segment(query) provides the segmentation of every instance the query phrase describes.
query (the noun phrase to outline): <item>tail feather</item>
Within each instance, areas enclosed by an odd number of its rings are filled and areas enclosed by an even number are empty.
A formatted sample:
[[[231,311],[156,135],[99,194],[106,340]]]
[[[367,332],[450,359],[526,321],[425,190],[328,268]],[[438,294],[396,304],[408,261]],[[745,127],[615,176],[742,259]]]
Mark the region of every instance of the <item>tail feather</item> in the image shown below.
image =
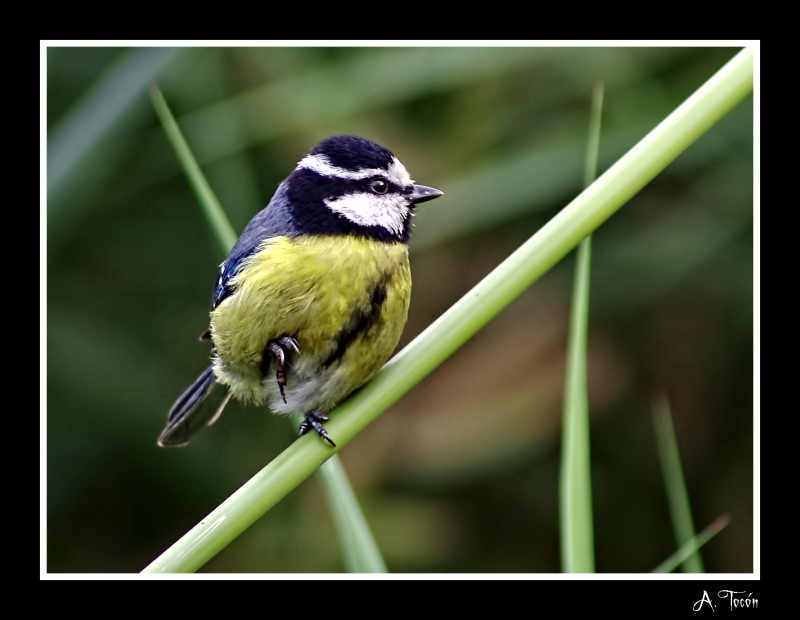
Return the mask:
[[[230,398],[230,393],[221,389],[213,390],[217,384],[216,377],[213,372],[213,365],[209,365],[200,375],[181,395],[169,411],[167,425],[158,440],[158,444],[163,447],[177,447],[186,445],[207,426],[215,422]]]

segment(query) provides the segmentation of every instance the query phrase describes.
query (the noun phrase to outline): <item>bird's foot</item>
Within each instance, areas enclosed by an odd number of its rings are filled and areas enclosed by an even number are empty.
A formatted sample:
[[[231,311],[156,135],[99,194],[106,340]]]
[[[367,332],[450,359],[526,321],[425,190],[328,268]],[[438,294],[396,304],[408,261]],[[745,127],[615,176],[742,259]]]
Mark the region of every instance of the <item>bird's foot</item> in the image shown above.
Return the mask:
[[[273,354],[275,361],[276,375],[276,379],[280,393],[284,403],[286,404],[285,390],[286,382],[286,371],[287,359],[292,352],[299,354],[299,347],[295,338],[288,336],[283,336],[277,339],[269,341],[266,348]],[[262,361],[262,374],[266,374],[266,368],[268,365],[268,356],[264,355]]]
[[[313,428],[319,436],[329,442],[332,446],[336,447],[336,445],[331,438],[321,423],[329,420],[329,416],[321,412],[313,410],[307,413],[306,413],[304,421],[299,426],[298,431],[301,436],[305,434]]]

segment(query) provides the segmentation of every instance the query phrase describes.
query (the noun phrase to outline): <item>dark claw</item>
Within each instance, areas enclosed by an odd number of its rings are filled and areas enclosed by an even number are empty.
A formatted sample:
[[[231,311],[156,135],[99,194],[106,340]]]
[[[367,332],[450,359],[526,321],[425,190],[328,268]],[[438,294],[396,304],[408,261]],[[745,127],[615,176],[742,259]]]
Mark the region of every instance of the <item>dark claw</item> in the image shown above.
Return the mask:
[[[283,347],[278,343],[274,341],[270,341],[268,344],[268,348],[272,351],[276,358],[276,365],[283,366],[285,363],[285,352]]]
[[[329,442],[334,448],[336,445],[330,437],[328,433],[324,428],[321,423],[329,420],[329,416],[321,412],[312,410],[305,415],[305,419],[300,425],[298,429],[299,435],[303,435],[313,428],[319,436]]]
[[[275,360],[276,374],[276,379],[283,402],[286,403],[285,391],[286,381],[286,367],[287,349],[292,349],[295,353],[299,353],[299,347],[296,340],[292,337],[288,336],[283,336],[275,340],[270,341],[265,349],[265,353],[262,359],[261,370],[263,375],[265,374],[269,365],[269,357],[265,354],[268,349],[273,355]]]
[[[285,348],[293,349],[295,353],[299,354],[300,352],[298,344],[295,338],[288,336],[283,336],[276,341]]]

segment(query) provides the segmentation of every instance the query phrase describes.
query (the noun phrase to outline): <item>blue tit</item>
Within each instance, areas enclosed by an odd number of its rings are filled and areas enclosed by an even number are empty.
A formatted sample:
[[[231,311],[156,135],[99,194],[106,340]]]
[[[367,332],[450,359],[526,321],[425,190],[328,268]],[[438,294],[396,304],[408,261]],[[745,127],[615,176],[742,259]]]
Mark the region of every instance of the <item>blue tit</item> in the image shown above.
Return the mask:
[[[415,184],[403,164],[387,149],[369,140],[352,136],[335,136],[322,141],[301,159],[288,178],[281,183],[268,205],[252,219],[220,268],[213,288],[209,329],[200,338],[212,341],[211,363],[173,405],[158,443],[162,446],[183,446],[216,420],[231,396],[256,405],[266,405],[277,414],[302,413],[305,417],[298,430],[301,435],[313,429],[332,445],[336,446],[322,424],[336,405],[374,376],[396,348],[407,318],[411,289],[408,244],[414,207],[444,194],[435,188]]]

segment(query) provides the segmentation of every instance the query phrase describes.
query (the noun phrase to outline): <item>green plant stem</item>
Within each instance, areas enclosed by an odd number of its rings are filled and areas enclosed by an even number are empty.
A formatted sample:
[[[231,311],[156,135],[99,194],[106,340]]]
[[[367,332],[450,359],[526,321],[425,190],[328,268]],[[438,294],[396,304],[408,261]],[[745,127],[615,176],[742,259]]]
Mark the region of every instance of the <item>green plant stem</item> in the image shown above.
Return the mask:
[[[681,547],[696,537],[689,499],[682,470],[681,462],[668,401],[665,397],[661,397],[653,406],[653,418],[659,454],[661,462],[670,513],[677,547]],[[705,572],[700,554],[696,552],[690,556],[682,563],[681,567],[684,572],[699,573]]]
[[[564,572],[592,573],[595,567],[594,554],[590,454],[590,432],[587,379],[587,348],[590,290],[591,234],[580,243],[578,248],[570,320],[564,400],[562,453],[560,483],[562,566]],[[588,187],[595,180],[599,146],[603,98],[603,86],[601,82],[594,87],[585,165],[584,187]]]
[[[590,126],[586,154],[586,158],[584,172],[584,188],[589,187],[596,180],[599,149],[601,124],[604,92],[604,86],[602,82],[598,82],[593,89],[592,104],[592,108],[590,118]]]
[[[375,378],[336,409],[326,427],[337,442],[337,448],[332,448],[317,437],[306,435],[297,440],[146,568],[144,572],[189,572],[199,568],[353,438],[386,409],[427,375],[601,224],[752,90],[753,78],[753,50],[746,47],[642,140],[507,259],[382,368]]]
[[[329,497],[336,497],[337,501],[330,501],[345,557],[345,564],[349,573],[386,573],[387,568],[356,498],[339,457],[334,457],[325,462],[318,470],[319,477]]]
[[[567,572],[594,573],[594,557],[588,400],[586,380],[587,376],[587,346],[590,267],[591,261],[591,235],[580,243],[577,255],[567,351],[567,365],[564,400],[562,449],[560,482],[561,540],[562,571]]]
[[[689,540],[684,544],[673,554],[655,568],[651,573],[667,573],[671,572],[689,558],[697,553],[700,548],[730,523],[730,517],[726,515],[722,515],[706,528],[698,535]]]
[[[237,236],[226,215],[200,168],[169,109],[161,92],[155,85],[151,85],[150,90],[151,101],[172,146],[199,202],[224,253],[227,254],[237,241]]]

